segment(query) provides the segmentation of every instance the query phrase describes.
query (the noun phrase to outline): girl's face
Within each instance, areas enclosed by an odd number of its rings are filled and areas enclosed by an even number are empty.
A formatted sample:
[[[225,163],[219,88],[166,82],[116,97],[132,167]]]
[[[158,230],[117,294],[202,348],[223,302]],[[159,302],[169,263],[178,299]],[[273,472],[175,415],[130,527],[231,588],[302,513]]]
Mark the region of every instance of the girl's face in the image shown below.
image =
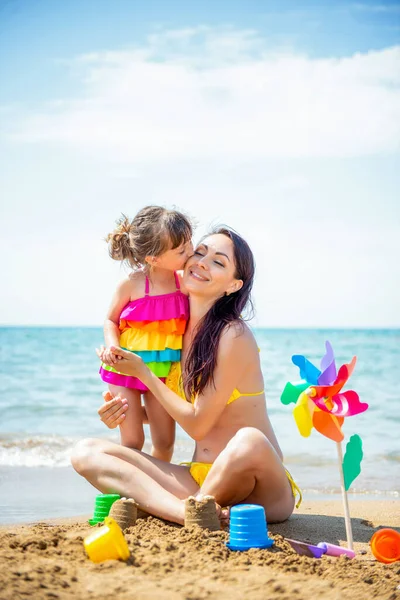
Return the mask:
[[[177,248],[168,250],[161,255],[155,258],[149,257],[149,262],[152,266],[166,270],[177,271],[183,269],[189,257],[193,255],[193,245],[191,241],[182,244]]]
[[[234,254],[234,249],[232,240],[224,234],[214,234],[205,238],[196,248],[192,257],[187,261],[184,276],[184,281],[185,287],[188,292],[217,299],[221,297],[238,291],[242,287],[243,282],[235,277],[236,269]]]

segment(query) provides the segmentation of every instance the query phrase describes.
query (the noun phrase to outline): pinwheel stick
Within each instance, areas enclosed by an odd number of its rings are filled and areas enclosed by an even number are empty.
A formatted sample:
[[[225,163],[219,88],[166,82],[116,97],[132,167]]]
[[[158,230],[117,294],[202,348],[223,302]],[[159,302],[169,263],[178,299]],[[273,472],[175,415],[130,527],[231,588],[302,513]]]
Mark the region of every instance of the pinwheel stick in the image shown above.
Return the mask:
[[[347,491],[346,491],[344,478],[343,465],[343,459],[341,441],[336,443],[337,448],[339,469],[340,473],[343,505],[344,509],[345,523],[346,532],[348,548],[353,551],[353,539],[351,522]]]
[[[294,403],[293,415],[300,433],[303,437],[309,437],[313,428],[326,437],[336,442],[342,493],[348,549],[353,550],[353,540],[347,490],[361,471],[361,462],[363,457],[361,437],[356,434],[351,437],[346,449],[346,453],[343,461],[341,442],[344,438],[341,428],[345,418],[352,417],[364,412],[368,409],[368,404],[360,401],[358,394],[353,390],[341,391],[353,372],[356,364],[355,355],[350,363],[342,365],[337,372],[332,345],[326,340],[326,351],[321,361],[321,370],[312,364],[304,355],[292,355],[292,362],[300,369],[301,383],[288,382],[285,387],[281,396],[281,402],[286,405]]]

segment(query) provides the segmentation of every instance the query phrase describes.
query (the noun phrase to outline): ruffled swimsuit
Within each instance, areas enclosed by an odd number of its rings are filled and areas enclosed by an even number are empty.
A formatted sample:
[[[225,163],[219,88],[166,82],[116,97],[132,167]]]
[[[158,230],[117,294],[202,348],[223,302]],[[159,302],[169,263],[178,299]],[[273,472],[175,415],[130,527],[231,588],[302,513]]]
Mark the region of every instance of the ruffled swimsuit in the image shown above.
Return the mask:
[[[149,291],[150,285],[147,276],[145,282],[145,296],[136,300],[129,302],[122,311],[119,319],[120,341],[120,347],[140,356],[152,372],[164,382],[170,371],[172,364],[180,360],[183,334],[189,317],[189,304],[188,297],[181,292],[178,276],[174,272],[176,291],[169,294],[150,296]],[[149,390],[138,378],[120,373],[115,369],[103,363],[100,368],[100,375],[106,383],[133,389],[137,389],[143,392]]]

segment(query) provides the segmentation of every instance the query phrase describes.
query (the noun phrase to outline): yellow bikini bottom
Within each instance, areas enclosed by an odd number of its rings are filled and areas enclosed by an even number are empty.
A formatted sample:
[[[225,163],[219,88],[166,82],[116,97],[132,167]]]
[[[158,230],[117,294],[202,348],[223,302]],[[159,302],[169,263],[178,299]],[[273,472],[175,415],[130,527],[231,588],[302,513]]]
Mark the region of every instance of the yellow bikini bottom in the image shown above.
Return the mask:
[[[211,468],[213,463],[191,462],[182,462],[181,465],[189,467],[190,474],[197,484],[201,487]],[[300,508],[299,507],[302,501],[302,493],[300,489],[294,480],[289,471],[285,468],[286,475],[291,486],[292,492],[294,498],[298,497],[296,508]]]

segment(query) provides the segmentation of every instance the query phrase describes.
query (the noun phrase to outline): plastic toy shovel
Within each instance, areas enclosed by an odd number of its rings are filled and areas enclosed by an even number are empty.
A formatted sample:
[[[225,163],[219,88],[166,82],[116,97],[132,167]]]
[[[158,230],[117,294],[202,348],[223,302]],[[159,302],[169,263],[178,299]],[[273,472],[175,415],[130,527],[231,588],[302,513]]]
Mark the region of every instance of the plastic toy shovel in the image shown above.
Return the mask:
[[[299,541],[287,538],[285,539],[299,555],[303,555],[312,558],[321,558],[322,555],[325,554],[325,549],[314,545]]]
[[[307,556],[313,558],[321,558],[321,556],[325,554],[331,556],[337,556],[345,555],[351,558],[355,558],[355,553],[353,550],[325,542],[321,542],[317,545],[309,544],[292,539],[284,538],[289,542],[292,547],[298,554]]]

